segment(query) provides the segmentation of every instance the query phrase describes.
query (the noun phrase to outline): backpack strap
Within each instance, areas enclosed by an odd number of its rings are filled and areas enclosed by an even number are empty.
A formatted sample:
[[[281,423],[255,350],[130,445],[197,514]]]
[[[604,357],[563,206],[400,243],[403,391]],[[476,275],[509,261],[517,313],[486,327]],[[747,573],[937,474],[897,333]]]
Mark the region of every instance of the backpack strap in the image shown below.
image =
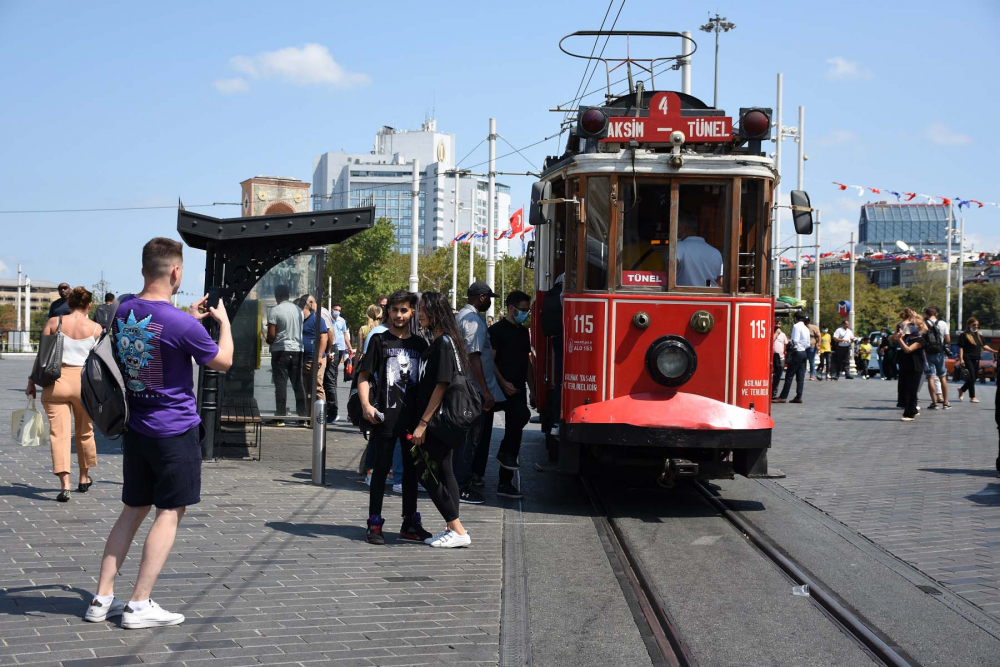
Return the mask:
[[[458,374],[463,375],[462,366],[459,357],[457,353],[457,349],[453,341],[446,334],[441,337],[450,344],[452,348],[455,359],[456,366],[458,371]]]

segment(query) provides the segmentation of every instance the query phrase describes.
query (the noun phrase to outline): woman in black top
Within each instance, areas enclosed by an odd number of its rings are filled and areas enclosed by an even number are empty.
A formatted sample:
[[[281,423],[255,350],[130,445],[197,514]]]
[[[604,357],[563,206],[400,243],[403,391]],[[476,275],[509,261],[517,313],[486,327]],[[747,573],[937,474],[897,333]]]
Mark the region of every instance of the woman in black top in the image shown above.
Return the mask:
[[[900,315],[903,321],[897,326],[896,333],[891,337],[893,341],[898,343],[900,347],[899,369],[900,397],[904,405],[903,421],[912,421],[917,415],[917,397],[920,380],[926,361],[923,349],[924,345],[924,335],[927,329],[924,318],[910,309],[905,309]]]
[[[417,468],[431,499],[447,523],[447,529],[424,541],[431,546],[438,548],[452,548],[469,546],[472,541],[459,519],[459,489],[453,468],[453,449],[428,430],[428,423],[441,404],[448,386],[453,382],[460,368],[468,368],[468,360],[462,336],[458,329],[455,317],[446,298],[438,292],[425,292],[420,300],[418,314],[420,326],[431,333],[433,340],[421,359],[414,414],[416,418],[410,441],[416,451]]]
[[[979,324],[976,318],[972,317],[967,320],[966,330],[959,339],[959,363],[965,366],[967,373],[966,381],[959,390],[959,401],[962,401],[964,392],[968,391],[972,403],[980,402],[975,395],[975,386],[979,373],[979,364],[981,357],[981,350],[984,349],[996,354],[996,350],[985,344],[981,336],[978,332]]]

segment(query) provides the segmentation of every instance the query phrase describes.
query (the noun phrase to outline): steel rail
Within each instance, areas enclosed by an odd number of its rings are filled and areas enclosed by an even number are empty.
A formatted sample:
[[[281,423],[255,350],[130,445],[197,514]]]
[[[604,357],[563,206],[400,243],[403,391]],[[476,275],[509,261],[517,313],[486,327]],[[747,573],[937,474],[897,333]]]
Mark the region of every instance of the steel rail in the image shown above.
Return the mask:
[[[698,664],[689,652],[655,590],[641,562],[634,554],[626,537],[608,511],[592,483],[586,477],[580,477],[584,490],[594,509],[593,520],[606,549],[612,550],[607,554],[628,602],[634,602],[638,610],[633,609],[633,614],[638,626],[639,614],[652,634],[651,641],[645,641],[653,665],[667,665],[671,667],[692,667]],[[616,558],[620,567],[616,567],[612,558]]]
[[[809,595],[819,603],[824,609],[883,663],[892,667],[914,667],[915,663],[908,661],[874,632],[856,615],[841,604],[817,582],[807,574],[790,558],[786,556],[773,547],[756,528],[730,509],[708,489],[704,482],[699,481],[693,486],[723,517],[737,528],[769,559],[800,585],[808,585]]]

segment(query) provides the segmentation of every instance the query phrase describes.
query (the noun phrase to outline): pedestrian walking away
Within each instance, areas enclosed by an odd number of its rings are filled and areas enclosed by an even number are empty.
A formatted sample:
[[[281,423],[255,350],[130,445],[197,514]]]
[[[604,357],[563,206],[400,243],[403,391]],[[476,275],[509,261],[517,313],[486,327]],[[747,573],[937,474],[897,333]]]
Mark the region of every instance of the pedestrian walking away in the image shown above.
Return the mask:
[[[109,329],[117,309],[116,297],[113,293],[107,292],[104,297],[104,303],[96,308],[94,316],[94,321],[101,326],[103,330]]]
[[[801,313],[796,313],[795,318],[796,322],[792,329],[791,348],[791,355],[781,394],[775,402],[780,403],[785,403],[790,392],[793,376],[796,382],[796,394],[791,403],[802,403],[806,369],[807,367],[806,354],[809,344],[809,330],[805,323],[805,316]]]
[[[854,334],[849,325],[849,321],[845,319],[841,322],[841,327],[836,330],[833,335],[834,350],[834,364],[833,379],[837,380],[842,371],[846,379],[854,379],[850,374],[850,360],[852,347],[854,340]]]
[[[317,302],[313,296],[306,294],[300,306],[302,308],[304,319],[302,328],[303,344],[302,382],[304,389],[313,386],[313,366],[317,367],[315,390],[306,392],[306,398],[328,400],[324,387],[324,372],[327,366],[327,356],[330,333],[325,320],[317,314]],[[317,323],[320,328],[320,335],[318,355],[316,345],[316,331]],[[308,421],[305,425],[312,426],[312,422]]]
[[[950,404],[948,400],[945,351],[951,343],[949,324],[937,318],[938,312],[936,307],[930,306],[924,310],[925,320],[928,328],[925,338],[925,355],[927,359],[927,364],[925,368],[931,400],[931,409],[941,408],[950,409]]]
[[[810,336],[810,345],[807,351],[807,360],[809,371],[809,380],[816,380],[816,358],[822,336],[819,328],[807,315],[805,322],[809,330]]]
[[[268,311],[266,341],[270,347],[271,355],[272,381],[275,388],[275,414],[279,419],[275,422],[275,426],[283,426],[284,422],[280,418],[287,415],[287,389],[290,382],[294,394],[296,414],[301,417],[306,415],[305,397],[301,377],[303,351],[302,336],[303,312],[296,304],[289,300],[289,289],[287,285],[276,285],[274,293],[277,304]]]
[[[902,421],[912,421],[918,415],[917,402],[920,381],[926,362],[924,349],[927,327],[923,317],[907,308],[900,313],[901,321],[892,337],[900,346],[901,358],[899,364],[899,375],[900,395],[904,407]]]
[[[485,315],[496,295],[484,281],[475,281],[467,290],[467,304],[455,315],[469,358],[469,365],[481,395],[484,415],[493,410],[496,403],[504,401],[504,395],[496,380],[493,350]],[[483,487],[492,434],[481,422],[480,428],[471,430],[466,444],[456,456],[456,473],[460,487],[461,502],[480,504],[484,502],[482,494],[473,487]]]
[[[996,355],[997,351],[985,343],[979,333],[979,321],[974,317],[967,320],[966,329],[961,336],[959,342],[959,364],[966,369],[966,379],[958,393],[958,400],[962,402],[964,393],[968,392],[971,403],[980,403],[975,394],[975,387],[979,373],[979,363],[981,359],[981,353],[984,349]]]
[[[142,250],[143,289],[139,294],[122,298],[112,328],[119,365],[125,380],[130,422],[123,438],[123,509],[108,537],[102,559],[98,590],[86,613],[85,620],[98,623],[111,616],[123,615],[122,627],[132,629],[178,625],[184,621],[183,614],[169,612],[152,601],[150,594],[171,550],[179,524],[187,507],[201,502],[201,424],[194,391],[192,362],[225,373],[232,365],[233,343],[229,318],[223,304],[209,306],[207,294],[185,311],[175,308],[170,300],[180,289],[183,273],[183,245],[168,238],[153,238]],[[146,537],[133,591],[127,605],[116,599],[113,586],[135,536],[152,506],[156,507],[155,519]],[[201,321],[209,316],[219,324],[219,343],[215,343]]]
[[[832,349],[832,337],[829,331],[828,327],[823,327],[819,347],[820,358],[818,379],[829,379],[830,377],[832,362],[831,363]]]
[[[399,539],[422,541],[431,535],[423,529],[417,509],[417,475],[406,437],[414,412],[416,388],[421,358],[428,345],[423,338],[412,334],[410,327],[417,301],[417,295],[401,289],[388,297],[389,329],[372,337],[359,372],[357,387],[364,417],[373,425],[370,438],[374,461],[371,479],[366,539],[371,544],[384,545],[382,509],[386,482],[392,461],[394,447],[402,440],[403,471],[402,480],[402,522]],[[376,392],[374,396],[370,393],[373,379]]]
[[[785,360],[786,350],[788,346],[789,340],[782,330],[780,321],[776,320],[773,335],[773,346],[772,363],[773,367],[772,384],[772,400],[777,398]]]
[[[354,350],[350,340],[349,326],[342,314],[342,305],[334,304],[331,311],[324,310],[330,330],[329,356],[326,368],[325,385],[326,389],[328,421],[335,422],[339,420],[339,412],[337,400],[337,376],[341,363],[354,354]]]
[[[519,469],[519,459],[523,430],[532,416],[528,405],[536,405],[534,376],[531,360],[530,334],[524,324],[530,314],[531,308],[530,297],[522,291],[512,291],[506,298],[507,315],[487,330],[494,353],[494,369],[497,382],[505,399],[494,406],[493,410],[484,413],[482,429],[486,432],[492,432],[493,414],[502,409],[505,415],[504,433],[496,458],[500,467],[497,495],[517,499],[524,496],[514,483],[514,471]]]
[[[57,289],[59,298],[51,302],[48,313],[48,319],[55,317],[68,315],[73,311],[68,304],[68,297],[72,287],[67,283],[63,282],[58,285]]]
[[[421,298],[418,311],[420,328],[431,334],[432,342],[421,358],[411,441],[413,449],[420,453],[416,456],[417,466],[432,501],[446,523],[445,529],[436,535],[426,537],[424,541],[433,548],[468,547],[472,539],[460,521],[460,491],[454,471],[454,449],[435,435],[429,428],[430,422],[441,405],[449,386],[458,379],[457,362],[463,370],[469,368],[469,361],[456,320],[446,297],[438,292],[425,292]]]
[[[71,495],[70,479],[71,459],[71,424],[75,424],[75,442],[79,471],[78,493],[86,493],[93,483],[88,471],[98,464],[92,423],[81,403],[81,380],[82,368],[90,351],[103,331],[101,326],[87,318],[93,296],[82,286],[67,292],[68,315],[50,318],[41,335],[51,335],[57,332],[62,344],[61,374],[53,384],[43,388],[42,403],[49,422],[53,474],[59,478],[61,490],[56,499],[60,502],[69,502]],[[29,378],[26,394],[32,397],[36,395],[35,382]]]

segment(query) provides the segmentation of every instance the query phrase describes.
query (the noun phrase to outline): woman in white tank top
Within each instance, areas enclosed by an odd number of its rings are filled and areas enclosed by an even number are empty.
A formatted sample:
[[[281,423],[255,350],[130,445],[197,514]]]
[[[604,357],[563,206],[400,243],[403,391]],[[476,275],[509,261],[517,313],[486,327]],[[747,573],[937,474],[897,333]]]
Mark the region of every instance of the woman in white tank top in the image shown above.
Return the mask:
[[[102,332],[102,327],[89,319],[88,314],[92,300],[92,294],[83,287],[75,287],[66,299],[72,313],[61,318],[51,318],[41,333],[52,335],[59,327],[60,319],[62,324],[60,332],[63,348],[61,376],[55,383],[43,389],[42,402],[49,421],[53,472],[60,479],[61,490],[56,500],[67,503],[70,498],[71,441],[71,421],[75,422],[75,437],[79,470],[78,492],[87,493],[92,483],[88,470],[97,464],[96,447],[92,424],[81,403],[81,372],[87,356]],[[37,389],[29,378],[26,394],[34,397]]]

